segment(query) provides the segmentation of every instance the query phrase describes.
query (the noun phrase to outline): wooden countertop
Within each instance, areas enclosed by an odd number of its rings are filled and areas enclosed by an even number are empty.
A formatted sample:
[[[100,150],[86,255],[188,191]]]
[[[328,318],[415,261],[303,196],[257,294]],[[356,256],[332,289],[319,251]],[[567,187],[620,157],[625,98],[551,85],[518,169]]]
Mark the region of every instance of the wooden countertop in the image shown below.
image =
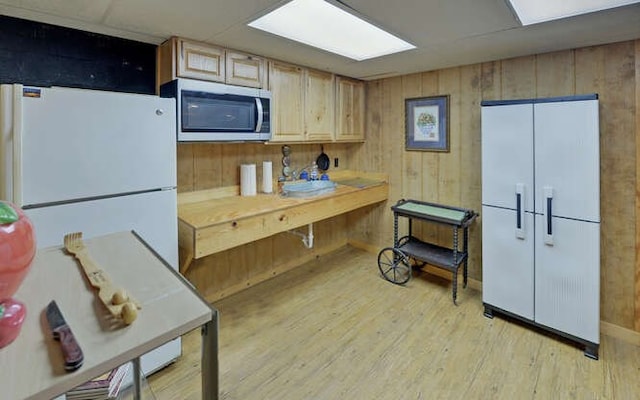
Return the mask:
[[[237,186],[208,191],[181,193],[178,198],[179,238],[180,247],[188,254],[180,269],[184,274],[192,260],[302,226],[325,219],[385,200],[388,196],[388,187],[386,175],[346,171],[332,174],[332,180],[338,183],[336,190],[330,193],[308,198],[297,198],[283,197],[277,194],[259,194],[255,196],[239,196]],[[359,176],[367,184],[363,187],[341,185],[341,181],[352,183]]]

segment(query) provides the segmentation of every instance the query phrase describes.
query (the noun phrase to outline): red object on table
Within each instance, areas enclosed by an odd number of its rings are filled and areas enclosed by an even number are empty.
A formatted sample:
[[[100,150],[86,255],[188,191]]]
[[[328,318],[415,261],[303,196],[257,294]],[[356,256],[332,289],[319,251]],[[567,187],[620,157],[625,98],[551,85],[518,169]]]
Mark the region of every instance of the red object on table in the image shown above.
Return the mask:
[[[10,202],[0,201],[0,348],[10,344],[18,335],[26,313],[25,305],[11,297],[18,289],[29,270],[36,253],[36,244],[33,226],[31,222],[21,209]]]
[[[8,202],[0,201],[0,300],[11,297],[17,290],[27,273],[36,253],[36,246],[32,223],[20,208]]]
[[[11,298],[0,301],[0,348],[3,348],[15,340],[19,333],[26,314],[26,308],[23,303]]]

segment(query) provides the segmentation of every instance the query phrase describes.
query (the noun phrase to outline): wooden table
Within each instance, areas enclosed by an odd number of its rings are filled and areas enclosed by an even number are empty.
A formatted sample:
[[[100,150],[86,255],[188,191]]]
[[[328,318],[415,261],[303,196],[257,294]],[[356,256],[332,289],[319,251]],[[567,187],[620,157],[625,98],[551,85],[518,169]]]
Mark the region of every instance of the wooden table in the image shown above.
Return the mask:
[[[0,386],[2,399],[51,399],[99,375],[131,360],[138,360],[141,355],[198,327],[203,329],[203,354],[202,367],[203,399],[218,399],[218,361],[217,357],[218,321],[217,310],[209,305],[182,276],[165,263],[133,232],[120,232],[84,241],[92,257],[107,273],[115,284],[126,288],[142,305],[137,318],[131,325],[125,326],[113,319],[94,294],[77,261],[59,246],[38,250],[30,272],[14,297],[27,305],[27,315],[20,334],[14,342],[0,350]],[[74,372],[65,372],[60,344],[53,340],[44,311],[50,300],[55,300],[84,353],[84,365]]]

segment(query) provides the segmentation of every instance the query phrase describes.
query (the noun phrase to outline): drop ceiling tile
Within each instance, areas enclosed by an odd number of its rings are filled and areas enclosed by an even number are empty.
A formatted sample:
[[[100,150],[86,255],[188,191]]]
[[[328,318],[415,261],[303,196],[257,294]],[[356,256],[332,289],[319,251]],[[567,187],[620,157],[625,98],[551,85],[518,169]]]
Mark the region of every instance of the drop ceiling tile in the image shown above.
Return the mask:
[[[114,28],[132,31],[139,31],[158,36],[168,37],[173,35],[186,37],[196,40],[205,40],[240,23],[244,24],[248,17],[277,2],[277,0],[252,0],[236,1],[214,0],[138,0],[134,2],[130,0],[113,0],[113,4],[104,23]]]
[[[384,0],[349,0],[341,2],[347,4],[372,22],[412,43],[422,47],[444,42],[448,42],[465,37],[503,30],[519,26],[519,23],[503,0],[457,0],[453,1],[421,0],[405,0],[398,2],[391,2]]]
[[[93,0],[89,1],[83,0],[0,0],[0,5],[4,5],[51,15],[88,22],[96,23],[102,20],[112,0]]]

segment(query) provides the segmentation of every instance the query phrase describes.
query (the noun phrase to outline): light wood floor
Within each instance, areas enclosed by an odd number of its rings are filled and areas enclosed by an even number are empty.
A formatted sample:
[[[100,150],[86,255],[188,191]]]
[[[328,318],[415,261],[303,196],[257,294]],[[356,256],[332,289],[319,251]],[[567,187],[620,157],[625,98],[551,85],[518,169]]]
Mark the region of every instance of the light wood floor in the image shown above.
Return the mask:
[[[640,399],[640,348],[611,337],[601,337],[600,361],[589,360],[578,347],[536,332],[500,318],[489,319],[483,316],[480,292],[468,288],[458,292],[458,308],[451,303],[450,282],[424,273],[413,279],[404,287],[391,284],[379,277],[376,255],[347,247],[214,304],[220,312],[220,398],[237,400],[286,399],[377,399]],[[178,362],[151,376],[149,382],[157,400],[200,399],[200,343],[199,330],[184,337],[184,355]]]

